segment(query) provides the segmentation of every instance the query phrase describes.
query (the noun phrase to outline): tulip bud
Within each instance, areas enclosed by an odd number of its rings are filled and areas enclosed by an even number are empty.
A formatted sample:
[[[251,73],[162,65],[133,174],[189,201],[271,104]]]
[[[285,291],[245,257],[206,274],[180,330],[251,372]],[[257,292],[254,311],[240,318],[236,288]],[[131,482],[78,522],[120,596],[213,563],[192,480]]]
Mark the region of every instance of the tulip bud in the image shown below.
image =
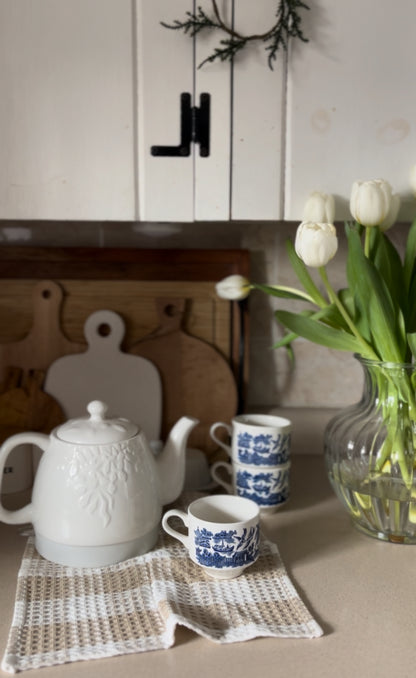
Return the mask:
[[[315,191],[310,194],[304,206],[303,219],[304,222],[312,222],[323,223],[321,222],[334,223],[335,211],[334,199],[332,195]]]
[[[326,265],[332,259],[336,252],[338,247],[338,243],[335,226],[329,223],[303,222],[298,227],[295,240],[295,250],[297,254],[307,266],[319,268]]]
[[[384,180],[370,180],[372,181],[354,182],[351,193],[350,204],[350,210],[354,219],[363,226],[370,227],[379,225],[388,218],[391,206],[392,196],[392,190],[390,184]]]
[[[250,282],[245,277],[238,274],[234,274],[223,279],[216,284],[216,291],[219,297],[228,300],[241,300],[247,297],[250,292]]]

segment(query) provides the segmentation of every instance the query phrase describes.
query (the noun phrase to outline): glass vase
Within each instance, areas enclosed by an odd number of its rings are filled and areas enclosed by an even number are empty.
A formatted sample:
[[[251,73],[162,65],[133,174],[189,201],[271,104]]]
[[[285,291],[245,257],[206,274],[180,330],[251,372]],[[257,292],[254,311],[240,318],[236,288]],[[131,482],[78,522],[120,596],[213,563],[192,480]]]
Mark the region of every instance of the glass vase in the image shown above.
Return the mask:
[[[349,514],[355,527],[367,535],[391,542],[416,544],[416,480],[414,476],[416,440],[416,366],[411,364],[401,364],[372,361],[356,356],[362,366],[364,373],[363,393],[360,402],[343,410],[328,422],[324,438],[326,468],[333,488]]]

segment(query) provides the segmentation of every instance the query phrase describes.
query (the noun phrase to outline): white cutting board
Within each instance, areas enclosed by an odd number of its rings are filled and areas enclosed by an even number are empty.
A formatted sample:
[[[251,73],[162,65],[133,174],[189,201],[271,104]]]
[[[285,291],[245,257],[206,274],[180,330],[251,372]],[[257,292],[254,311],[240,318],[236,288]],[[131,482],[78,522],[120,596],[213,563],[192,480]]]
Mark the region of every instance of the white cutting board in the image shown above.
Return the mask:
[[[84,325],[84,334],[89,346],[85,352],[62,357],[53,362],[47,372],[44,389],[58,401],[68,419],[87,415],[86,405],[93,400],[103,400],[109,407],[108,416],[124,417],[138,424],[144,432],[148,441],[159,440],[161,432],[162,398],[161,378],[158,371],[151,361],[121,351],[120,347],[125,331],[124,321],[117,313],[107,310],[99,310],[90,315]]]

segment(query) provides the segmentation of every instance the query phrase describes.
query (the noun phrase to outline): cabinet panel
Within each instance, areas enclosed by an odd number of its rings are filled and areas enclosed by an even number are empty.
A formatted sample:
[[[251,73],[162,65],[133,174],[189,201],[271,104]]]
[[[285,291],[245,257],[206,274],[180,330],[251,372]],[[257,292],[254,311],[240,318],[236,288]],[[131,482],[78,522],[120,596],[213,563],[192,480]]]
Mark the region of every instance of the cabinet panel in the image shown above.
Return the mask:
[[[195,50],[195,84],[196,104],[199,105],[199,97],[202,92],[210,93],[211,100],[210,125],[210,154],[208,158],[201,157],[199,153],[199,147],[195,147],[195,220],[226,220],[230,219],[230,213],[231,115],[231,67],[229,62],[219,62],[207,63],[198,68],[202,61],[212,54],[222,36],[218,31],[202,32],[196,39]],[[232,7],[233,3],[228,0],[220,0],[217,4],[222,17],[228,25],[232,25]],[[204,0],[198,3],[208,14],[212,15],[212,0]]]
[[[192,221],[194,217],[193,190],[193,157],[162,157],[150,155],[152,145],[177,146],[180,141],[180,96],[183,91],[193,94],[194,82],[194,64],[193,41],[180,31],[169,30],[161,25],[162,20],[169,24],[175,19],[181,19],[192,7],[190,0],[173,0],[168,3],[164,0],[137,0],[137,52],[138,74],[137,84],[138,144],[137,150],[138,160],[139,219],[143,221]]]
[[[230,64],[205,64],[202,69],[196,68],[211,52],[219,36],[204,31],[193,40],[181,30],[173,31],[161,26],[161,20],[171,25],[175,19],[182,20],[187,11],[194,11],[194,3],[189,0],[176,0],[168,3],[164,0],[156,0],[151,3],[141,0],[137,4],[138,97],[139,216],[142,221],[158,221],[224,220],[229,218],[230,182],[230,123],[231,109]],[[201,157],[199,144],[191,144],[190,156],[153,156],[150,151],[151,145],[178,146],[180,139],[180,97],[183,92],[190,92],[192,107],[200,107],[200,93],[210,94],[210,152],[208,157]],[[231,20],[232,3],[226,0],[217,3],[227,20]],[[199,5],[212,14],[212,0],[205,0]]]
[[[0,102],[0,219],[75,219],[106,220],[134,218],[134,148],[131,1],[127,0],[40,0],[33,2],[22,0],[3,0],[0,4],[0,63],[2,82],[2,96]]]
[[[399,4],[384,0],[319,0],[305,16],[305,31],[312,38],[308,44],[294,44],[289,62],[287,132],[286,196],[285,219],[300,219],[305,199],[311,190],[318,190],[333,193],[337,199],[337,219],[350,218],[348,203],[352,181],[379,178],[387,179],[403,198],[401,216],[404,220],[414,216],[414,199],[410,197],[408,181],[409,167],[415,163],[416,129],[414,125],[415,101],[413,84],[414,76],[414,27],[416,15],[414,0],[402,0]]]
[[[285,53],[279,52],[272,71],[267,64],[267,54],[262,43],[256,41],[246,47],[235,60],[233,72],[233,122],[232,145],[232,219],[240,219],[269,220],[282,218],[282,197],[281,190],[284,156],[283,136],[286,59]],[[276,18],[276,0],[262,0],[260,12],[258,3],[254,3],[250,0],[238,0],[235,4],[234,26],[237,31],[245,35],[262,34],[271,28]]]

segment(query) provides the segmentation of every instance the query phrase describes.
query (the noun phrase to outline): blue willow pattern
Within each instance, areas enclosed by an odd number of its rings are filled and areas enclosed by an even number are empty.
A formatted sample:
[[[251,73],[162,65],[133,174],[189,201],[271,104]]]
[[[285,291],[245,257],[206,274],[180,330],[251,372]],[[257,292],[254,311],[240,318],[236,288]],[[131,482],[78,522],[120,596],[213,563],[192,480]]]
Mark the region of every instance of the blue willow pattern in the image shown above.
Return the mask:
[[[204,566],[209,567],[221,568],[226,567],[237,567],[255,562],[258,552],[260,529],[258,524],[249,529],[245,528],[239,536],[236,530],[222,530],[218,532],[213,532],[204,528],[195,530],[194,535],[196,550],[196,558],[198,563]]]
[[[282,503],[288,499],[289,493],[289,469],[284,469],[274,473],[265,471],[258,473],[251,473],[246,470],[237,472],[236,485],[238,495],[253,500],[260,506],[273,506]]]
[[[238,452],[238,459],[240,463],[257,465],[258,466],[271,466],[285,463],[289,461],[290,447],[290,433],[278,434],[275,438],[270,434],[261,434],[255,435],[245,432],[239,434],[237,438]]]

